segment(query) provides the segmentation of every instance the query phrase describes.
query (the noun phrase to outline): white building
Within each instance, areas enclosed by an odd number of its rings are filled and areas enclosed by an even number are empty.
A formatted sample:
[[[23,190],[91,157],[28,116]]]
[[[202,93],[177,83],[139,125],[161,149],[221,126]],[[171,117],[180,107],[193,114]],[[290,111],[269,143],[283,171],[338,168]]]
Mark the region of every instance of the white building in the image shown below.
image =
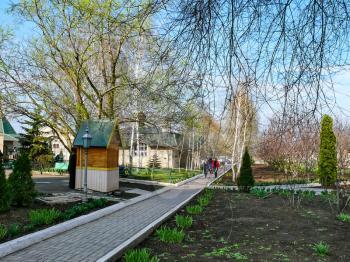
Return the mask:
[[[62,142],[63,141],[66,145],[71,143],[67,143],[67,140],[62,136],[60,136],[60,140],[58,137],[52,130],[50,127],[45,127],[41,129],[42,136],[50,139],[51,148],[53,153],[55,157],[60,154],[62,153],[64,162],[68,162],[69,160],[70,153],[68,149],[66,148]],[[70,138],[72,142],[74,138],[72,135]]]

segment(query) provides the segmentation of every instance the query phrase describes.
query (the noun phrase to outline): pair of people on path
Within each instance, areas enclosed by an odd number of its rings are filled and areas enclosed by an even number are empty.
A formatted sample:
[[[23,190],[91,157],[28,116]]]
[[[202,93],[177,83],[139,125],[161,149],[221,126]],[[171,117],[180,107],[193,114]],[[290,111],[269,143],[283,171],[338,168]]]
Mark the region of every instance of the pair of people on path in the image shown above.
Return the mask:
[[[216,159],[209,158],[204,164],[204,168],[203,166],[205,178],[207,177],[209,171],[210,174],[211,176],[214,172],[215,178],[217,178],[218,170],[220,166],[220,165],[219,161],[215,158]]]

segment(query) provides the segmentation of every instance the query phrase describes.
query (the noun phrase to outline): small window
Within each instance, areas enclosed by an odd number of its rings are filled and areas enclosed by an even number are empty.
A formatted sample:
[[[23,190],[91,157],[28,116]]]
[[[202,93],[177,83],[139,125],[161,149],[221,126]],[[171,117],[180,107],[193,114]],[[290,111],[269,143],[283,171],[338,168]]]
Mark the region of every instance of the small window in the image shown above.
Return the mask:
[[[53,148],[56,149],[60,148],[59,147],[59,144],[53,144]]]
[[[140,143],[139,146],[140,156],[142,157],[146,157],[147,155],[147,145],[142,143]],[[137,144],[135,144],[134,147],[134,156],[137,156],[138,155],[137,148]]]

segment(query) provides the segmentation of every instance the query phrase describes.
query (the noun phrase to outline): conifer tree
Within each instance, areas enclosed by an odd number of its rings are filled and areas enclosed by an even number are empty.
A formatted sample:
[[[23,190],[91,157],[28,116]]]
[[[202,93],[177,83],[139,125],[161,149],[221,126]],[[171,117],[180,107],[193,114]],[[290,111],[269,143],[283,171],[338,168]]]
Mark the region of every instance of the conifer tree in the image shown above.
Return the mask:
[[[319,161],[318,163],[320,182],[323,186],[329,186],[334,184],[336,180],[337,168],[336,142],[336,138],[333,129],[333,121],[331,117],[327,115],[324,115],[321,122],[320,141]]]
[[[161,167],[161,163],[159,159],[157,154],[154,154],[149,161],[148,165],[150,169],[151,168],[159,168]]]
[[[254,186],[254,179],[251,165],[252,163],[251,158],[249,154],[248,149],[246,148],[242,159],[242,163],[240,168],[240,172],[238,177],[237,180],[237,184],[239,188],[239,190],[245,192],[249,192],[251,187]]]
[[[11,197],[7,180],[6,181],[5,171],[3,167],[3,158],[1,153],[0,158],[0,213],[6,211],[10,208],[11,201]]]
[[[35,188],[34,187],[34,183],[31,176],[31,164],[28,155],[23,152],[15,162],[13,171],[10,175],[8,180],[11,194],[14,203],[19,206],[26,206],[30,205],[33,201],[36,194]]]

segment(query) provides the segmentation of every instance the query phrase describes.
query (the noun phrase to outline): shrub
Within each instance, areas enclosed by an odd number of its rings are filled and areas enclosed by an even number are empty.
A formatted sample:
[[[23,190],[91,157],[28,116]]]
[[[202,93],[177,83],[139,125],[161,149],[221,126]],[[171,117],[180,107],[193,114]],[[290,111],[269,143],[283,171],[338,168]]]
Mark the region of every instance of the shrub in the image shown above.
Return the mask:
[[[239,188],[239,190],[245,192],[249,192],[251,187],[254,186],[254,179],[251,166],[251,158],[249,154],[248,150],[246,147],[242,160],[242,164],[240,169],[240,173],[237,179],[237,184]]]
[[[0,212],[3,212],[9,210],[11,203],[11,196],[7,180],[6,179],[5,172],[3,166],[3,162],[2,155],[0,155]]]
[[[8,235],[12,237],[19,235],[22,231],[22,226],[19,224],[11,224],[8,228]]]
[[[181,228],[181,229],[185,229],[191,227],[193,222],[193,220],[191,216],[186,216],[176,215],[176,218],[175,218],[177,226]]]
[[[15,160],[13,172],[10,176],[8,180],[11,193],[13,198],[13,202],[20,206],[30,205],[33,201],[36,194],[33,181],[31,177],[31,164],[27,154],[23,153],[20,156],[16,162]]]
[[[0,240],[2,240],[6,238],[7,236],[7,231],[8,233],[6,226],[5,226],[1,224],[0,225]]]
[[[337,217],[338,220],[345,222],[350,223],[350,215],[344,213],[340,213]]]
[[[159,262],[160,260],[156,257],[152,257],[148,249],[144,248],[142,249],[130,250],[126,252],[125,256],[124,257],[125,262]]]
[[[199,205],[194,205],[192,206],[187,206],[186,209],[187,213],[192,214],[199,214],[203,212],[203,208]]]
[[[336,144],[336,138],[333,131],[333,121],[331,117],[325,114],[322,119],[321,125],[320,138],[319,163],[318,163],[320,182],[323,186],[329,186],[334,184],[336,180],[337,165]]]
[[[266,197],[271,193],[265,189],[258,188],[255,188],[251,189],[250,193],[259,198],[264,198]]]
[[[36,225],[47,225],[51,224],[57,220],[62,216],[62,213],[60,211],[53,208],[54,209],[47,209],[31,210],[29,213],[29,217],[31,224]]]
[[[199,198],[198,201],[199,205],[203,207],[207,206],[209,203],[209,198],[207,196],[203,196]]]
[[[325,243],[322,241],[316,244],[314,244],[313,249],[317,254],[323,256],[328,254],[329,252],[329,246]]]
[[[173,229],[169,228],[165,226],[166,227],[162,227],[156,231],[156,235],[158,236],[161,241],[168,243],[178,243],[182,242],[185,236],[184,232],[181,229],[180,231],[175,228]]]

